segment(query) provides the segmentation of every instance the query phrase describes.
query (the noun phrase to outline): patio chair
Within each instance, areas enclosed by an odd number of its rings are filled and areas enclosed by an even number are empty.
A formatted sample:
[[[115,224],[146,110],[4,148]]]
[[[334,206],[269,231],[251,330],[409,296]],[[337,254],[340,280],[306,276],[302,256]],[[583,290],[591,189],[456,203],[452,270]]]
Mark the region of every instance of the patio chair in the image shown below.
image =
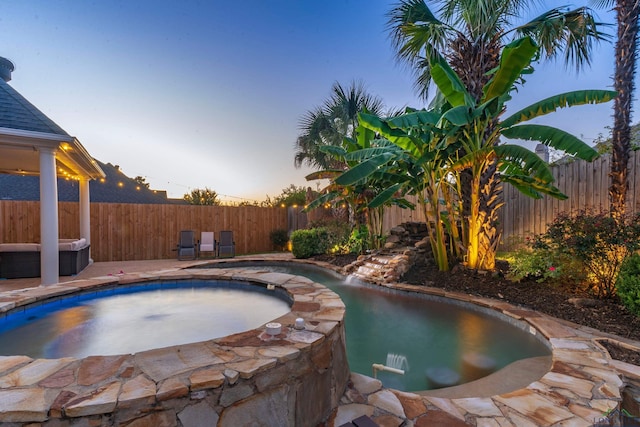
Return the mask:
[[[179,242],[177,247],[178,257],[177,255],[178,260],[196,259],[197,253],[197,249],[195,241],[195,235],[194,231],[190,230],[181,230],[179,236]]]
[[[233,237],[233,232],[228,230],[220,231],[219,235],[219,239],[217,243],[217,257],[235,257],[235,243]]]
[[[201,238],[199,242],[199,256],[201,257],[203,252],[211,252],[213,257],[215,254],[216,242],[214,236],[214,232],[207,232],[203,231],[201,234]]]

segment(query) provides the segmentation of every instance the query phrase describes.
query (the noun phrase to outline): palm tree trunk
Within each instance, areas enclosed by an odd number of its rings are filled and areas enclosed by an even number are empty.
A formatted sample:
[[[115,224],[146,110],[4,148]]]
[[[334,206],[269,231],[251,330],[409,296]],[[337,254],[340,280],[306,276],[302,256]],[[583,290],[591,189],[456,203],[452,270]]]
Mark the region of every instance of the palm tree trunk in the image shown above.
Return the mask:
[[[502,195],[502,186],[497,176],[497,160],[494,156],[485,160],[482,165],[474,167],[470,190],[471,199],[468,226],[469,235],[468,239],[466,264],[468,268],[480,270],[493,270],[495,266],[495,257],[500,238],[500,231],[498,221],[498,213],[503,204]]]
[[[616,62],[614,80],[614,87],[618,94],[614,102],[614,125],[612,135],[612,158],[610,174],[611,182],[609,189],[610,211],[614,217],[619,218],[624,215],[628,185],[627,177],[630,146],[630,125],[636,63],[636,53],[638,30],[638,21],[640,6],[636,0],[616,0],[616,6],[618,37],[615,48]]]

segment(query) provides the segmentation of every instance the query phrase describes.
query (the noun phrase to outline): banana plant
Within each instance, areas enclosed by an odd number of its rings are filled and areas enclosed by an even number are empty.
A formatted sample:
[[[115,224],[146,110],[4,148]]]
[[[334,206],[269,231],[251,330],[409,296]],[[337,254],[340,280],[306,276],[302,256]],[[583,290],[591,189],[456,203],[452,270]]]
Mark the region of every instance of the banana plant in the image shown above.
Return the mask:
[[[484,87],[482,96],[477,102],[471,96],[457,75],[442,56],[433,51],[429,58],[433,80],[446,102],[452,107],[443,117],[456,131],[463,148],[459,159],[450,166],[453,171],[470,171],[469,196],[469,209],[464,222],[467,228],[466,265],[473,269],[493,269],[495,265],[495,254],[499,240],[499,233],[497,229],[497,213],[502,204],[500,198],[501,182],[508,182],[520,191],[538,199],[544,194],[560,199],[567,198],[553,183],[554,179],[548,165],[533,152],[517,144],[501,144],[500,138],[536,141],[581,159],[591,161],[599,155],[596,151],[578,138],[562,130],[548,126],[523,123],[530,120],[553,112],[560,108],[611,101],[617,92],[604,90],[584,90],[565,93],[550,97],[522,109],[506,118],[501,118],[506,110],[506,105],[517,85],[524,83],[523,76],[532,72],[531,64],[537,57],[539,49],[530,37],[523,37],[505,46],[501,53],[499,66],[494,70],[488,83]]]
[[[359,161],[356,165],[335,180],[337,184],[348,185],[366,178],[373,170],[391,177],[387,182],[392,183],[395,191],[404,194],[415,194],[425,217],[430,244],[435,261],[441,271],[448,271],[450,264],[450,255],[455,256],[455,251],[459,249],[456,221],[452,221],[454,209],[451,197],[446,197],[450,192],[450,170],[448,165],[458,149],[459,145],[450,130],[437,127],[442,115],[437,111],[419,111],[408,109],[405,114],[389,119],[383,119],[371,114],[360,114],[358,134],[363,135],[374,131],[378,142],[374,144],[393,156],[387,158],[383,164],[378,159],[383,160],[380,153],[370,150],[362,150],[351,153],[351,159]],[[389,193],[383,192],[369,204],[373,207],[384,204]]]
[[[375,157],[369,164],[371,168],[364,178],[345,184],[336,182],[335,179],[344,173],[344,170],[326,170],[315,172],[306,176],[306,180],[330,179],[329,185],[323,190],[323,194],[307,206],[305,210],[311,210],[328,203],[346,202],[356,214],[356,218],[362,216],[367,227],[369,236],[369,247],[379,249],[384,241],[383,223],[385,206],[393,204],[403,207],[411,207],[410,203],[401,197],[396,197],[396,193],[400,187],[391,181],[395,175],[378,170],[378,166],[388,162],[393,156],[383,147],[370,146],[373,139],[373,131],[362,130],[355,138],[346,137],[341,146],[326,146],[321,148],[325,153],[345,164],[353,166],[360,160],[358,156],[352,156],[353,152],[366,153]],[[385,202],[378,204],[370,204],[376,197],[379,201],[382,197]]]
[[[409,176],[397,176],[395,186],[418,195],[430,227],[430,239],[441,271],[449,268],[446,258],[437,254],[446,254],[444,233],[445,227],[450,239],[450,250],[464,246],[464,261],[470,269],[494,270],[499,233],[497,225],[498,212],[502,204],[500,196],[502,182],[508,182],[523,193],[535,198],[545,195],[562,199],[567,197],[553,185],[554,179],[548,165],[533,152],[518,144],[502,144],[500,138],[536,141],[581,159],[591,161],[597,157],[597,152],[578,138],[562,130],[544,125],[524,124],[528,120],[551,113],[559,108],[610,101],[617,94],[613,91],[597,90],[576,91],[554,96],[533,104],[501,120],[515,87],[524,83],[523,76],[532,72],[531,63],[537,56],[538,48],[530,37],[523,37],[504,47],[501,53],[499,66],[493,71],[490,79],[483,89],[483,96],[477,101],[471,96],[458,76],[441,55],[434,51],[429,58],[432,79],[439,92],[428,111],[415,111],[387,120],[370,114],[360,114],[359,135],[372,131],[397,147],[385,153],[353,152],[349,156],[360,161],[334,180],[339,185],[349,185],[405,161],[405,169],[422,171]],[[385,202],[381,196],[371,201],[372,205]],[[468,174],[469,179],[462,179],[462,173]]]

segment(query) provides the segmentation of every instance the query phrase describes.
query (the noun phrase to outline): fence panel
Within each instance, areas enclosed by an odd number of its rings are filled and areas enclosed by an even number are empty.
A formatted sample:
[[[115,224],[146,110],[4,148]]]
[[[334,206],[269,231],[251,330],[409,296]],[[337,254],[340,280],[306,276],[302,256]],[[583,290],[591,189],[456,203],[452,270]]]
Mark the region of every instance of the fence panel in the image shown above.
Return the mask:
[[[269,234],[276,229],[287,229],[287,210],[280,208],[266,208],[251,206],[234,207],[230,206],[201,206],[134,204],[90,203],[92,258],[96,261],[117,261],[174,258],[179,230],[194,230],[198,239],[201,231],[215,231],[216,235],[221,230],[233,230],[237,254],[267,252],[273,250]],[[0,205],[0,243],[40,242],[40,204],[36,201],[13,201],[1,200]],[[71,202],[59,202],[59,238],[79,238],[79,204]]]
[[[542,199],[538,200],[531,199],[519,192],[509,185],[505,184],[505,203],[500,215],[500,222],[503,228],[502,233],[502,249],[508,249],[512,248],[529,236],[545,232],[549,223],[560,213],[574,214],[584,210],[595,213],[608,212],[609,208],[608,190],[610,183],[609,171],[610,165],[610,155],[604,155],[590,163],[583,161],[578,161],[552,167],[553,174],[556,179],[556,185],[562,192],[568,196],[568,200],[558,200],[546,196]],[[627,195],[627,213],[634,214],[640,211],[640,151],[632,151],[630,155],[628,175],[629,189]]]
[[[502,242],[501,249],[510,249],[529,236],[545,232],[549,223],[560,213],[574,214],[580,211],[601,212],[608,212],[609,208],[608,190],[610,182],[609,172],[610,166],[610,155],[604,155],[592,162],[577,161],[552,167],[552,172],[558,188],[569,197],[566,201],[544,196],[541,200],[532,199],[522,194],[509,184],[504,184],[503,189],[504,205],[500,212],[499,221],[502,228]],[[630,152],[628,175],[629,189],[627,195],[627,213],[632,214],[640,212],[640,150]],[[385,231],[406,221],[425,222],[424,216],[418,206],[414,211],[392,207],[385,210],[384,227]]]

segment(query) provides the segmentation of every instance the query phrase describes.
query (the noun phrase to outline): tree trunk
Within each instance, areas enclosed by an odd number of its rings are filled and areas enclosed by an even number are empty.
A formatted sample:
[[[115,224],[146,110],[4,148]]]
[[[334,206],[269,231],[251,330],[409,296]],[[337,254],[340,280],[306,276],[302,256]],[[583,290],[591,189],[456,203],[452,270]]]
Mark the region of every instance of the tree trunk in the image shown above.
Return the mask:
[[[612,135],[612,157],[610,173],[611,183],[609,188],[610,208],[611,214],[617,218],[624,216],[628,184],[627,180],[630,145],[630,125],[632,106],[632,99],[634,88],[637,38],[638,32],[638,19],[640,7],[637,0],[616,0],[616,7],[618,35],[615,48],[616,64],[614,78],[614,89],[619,93],[614,102],[614,125]]]
[[[471,207],[469,219],[469,242],[467,246],[467,267],[472,269],[485,270],[495,270],[495,257],[500,238],[500,231],[498,225],[498,211],[503,204],[502,195],[502,184],[496,175],[497,171],[497,162],[495,158],[487,160],[479,174],[472,181]]]

